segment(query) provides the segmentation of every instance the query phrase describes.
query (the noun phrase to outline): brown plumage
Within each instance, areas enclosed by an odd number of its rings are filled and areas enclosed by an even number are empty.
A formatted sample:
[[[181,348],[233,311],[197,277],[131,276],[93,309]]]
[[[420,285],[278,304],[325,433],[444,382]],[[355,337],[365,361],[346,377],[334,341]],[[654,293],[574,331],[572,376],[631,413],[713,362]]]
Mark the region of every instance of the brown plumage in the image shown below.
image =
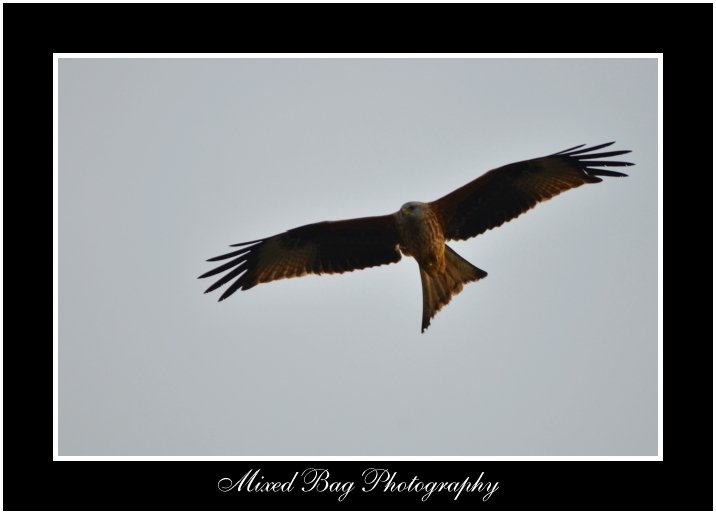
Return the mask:
[[[514,163],[489,171],[473,181],[445,196],[430,203],[412,202],[404,204],[398,212],[389,215],[309,224],[263,239],[232,245],[241,249],[213,258],[208,261],[232,260],[198,277],[203,278],[228,272],[204,292],[210,292],[233,280],[220,297],[220,302],[239,289],[246,290],[260,283],[308,274],[339,273],[398,262],[403,254],[414,257],[419,265],[423,294],[422,332],[426,329],[437,312],[462,290],[464,284],[484,278],[487,274],[461,257],[444,243],[448,240],[465,240],[501,225],[527,211],[540,202],[583,184],[601,182],[601,176],[622,177],[623,173],[602,169],[607,166],[631,166],[629,162],[603,160],[610,157],[626,154],[629,150],[592,153],[614,143],[607,143],[589,148],[575,147],[544,157]]]

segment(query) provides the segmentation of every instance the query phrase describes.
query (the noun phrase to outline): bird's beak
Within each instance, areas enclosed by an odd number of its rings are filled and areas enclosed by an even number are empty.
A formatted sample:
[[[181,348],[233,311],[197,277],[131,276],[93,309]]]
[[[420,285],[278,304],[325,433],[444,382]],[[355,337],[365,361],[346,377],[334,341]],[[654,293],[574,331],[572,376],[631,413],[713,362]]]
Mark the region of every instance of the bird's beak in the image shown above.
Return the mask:
[[[409,211],[410,210],[406,207],[402,207],[401,209],[401,213],[405,216],[406,215],[408,215]]]

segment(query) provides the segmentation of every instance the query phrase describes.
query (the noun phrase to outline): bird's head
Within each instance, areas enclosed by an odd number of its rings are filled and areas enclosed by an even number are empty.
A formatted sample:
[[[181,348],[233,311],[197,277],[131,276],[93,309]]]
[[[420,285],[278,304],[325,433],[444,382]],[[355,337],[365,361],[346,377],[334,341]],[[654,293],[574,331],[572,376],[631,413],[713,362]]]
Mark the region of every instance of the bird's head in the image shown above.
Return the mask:
[[[420,202],[408,202],[403,205],[400,209],[399,214],[401,218],[418,218],[422,217],[423,213],[423,204]]]

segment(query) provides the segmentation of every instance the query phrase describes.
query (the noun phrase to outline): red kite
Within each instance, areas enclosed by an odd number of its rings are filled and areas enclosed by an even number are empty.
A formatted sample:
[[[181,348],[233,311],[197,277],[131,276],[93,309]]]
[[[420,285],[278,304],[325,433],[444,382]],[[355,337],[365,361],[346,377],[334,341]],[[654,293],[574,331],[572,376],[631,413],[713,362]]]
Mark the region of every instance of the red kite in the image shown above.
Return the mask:
[[[465,240],[497,227],[527,211],[538,203],[570,189],[589,183],[602,182],[601,176],[622,177],[624,173],[603,169],[608,166],[629,166],[634,163],[604,160],[630,151],[613,151],[589,153],[610,146],[613,142],[587,148],[581,145],[548,156],[514,163],[489,171],[470,183],[433,202],[407,202],[395,213],[381,216],[315,223],[295,228],[267,238],[232,245],[241,249],[207,260],[211,261],[232,260],[198,277],[203,278],[229,271],[204,292],[210,292],[233,280],[218,300],[223,300],[239,289],[246,290],[265,282],[308,274],[339,273],[398,262],[402,254],[414,257],[419,265],[423,296],[422,331],[426,330],[435,314],[462,290],[464,284],[484,278],[487,273],[471,264],[446,245],[446,240]]]

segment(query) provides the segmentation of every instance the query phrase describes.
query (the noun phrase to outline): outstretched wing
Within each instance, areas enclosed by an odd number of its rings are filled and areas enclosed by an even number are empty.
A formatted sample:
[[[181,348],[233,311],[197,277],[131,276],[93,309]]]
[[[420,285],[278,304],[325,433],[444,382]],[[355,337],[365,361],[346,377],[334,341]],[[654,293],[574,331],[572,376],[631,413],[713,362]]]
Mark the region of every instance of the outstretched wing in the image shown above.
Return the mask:
[[[544,157],[514,163],[489,171],[475,180],[430,204],[440,218],[446,239],[467,239],[478,235],[489,229],[497,227],[527,211],[540,202],[583,184],[601,182],[600,176],[617,177],[626,176],[625,174],[601,168],[611,166],[629,166],[634,163],[604,160],[605,158],[626,154],[630,150],[589,153],[614,144],[612,142],[588,148],[575,147]]]
[[[232,260],[198,277],[203,278],[229,271],[204,292],[210,292],[230,281],[235,280],[224,292],[218,300],[223,300],[239,289],[246,290],[260,283],[312,273],[339,273],[397,262],[402,258],[398,248],[398,236],[394,214],[337,221],[327,221],[302,226],[265,239],[231,245],[241,249],[207,260],[211,261]]]

